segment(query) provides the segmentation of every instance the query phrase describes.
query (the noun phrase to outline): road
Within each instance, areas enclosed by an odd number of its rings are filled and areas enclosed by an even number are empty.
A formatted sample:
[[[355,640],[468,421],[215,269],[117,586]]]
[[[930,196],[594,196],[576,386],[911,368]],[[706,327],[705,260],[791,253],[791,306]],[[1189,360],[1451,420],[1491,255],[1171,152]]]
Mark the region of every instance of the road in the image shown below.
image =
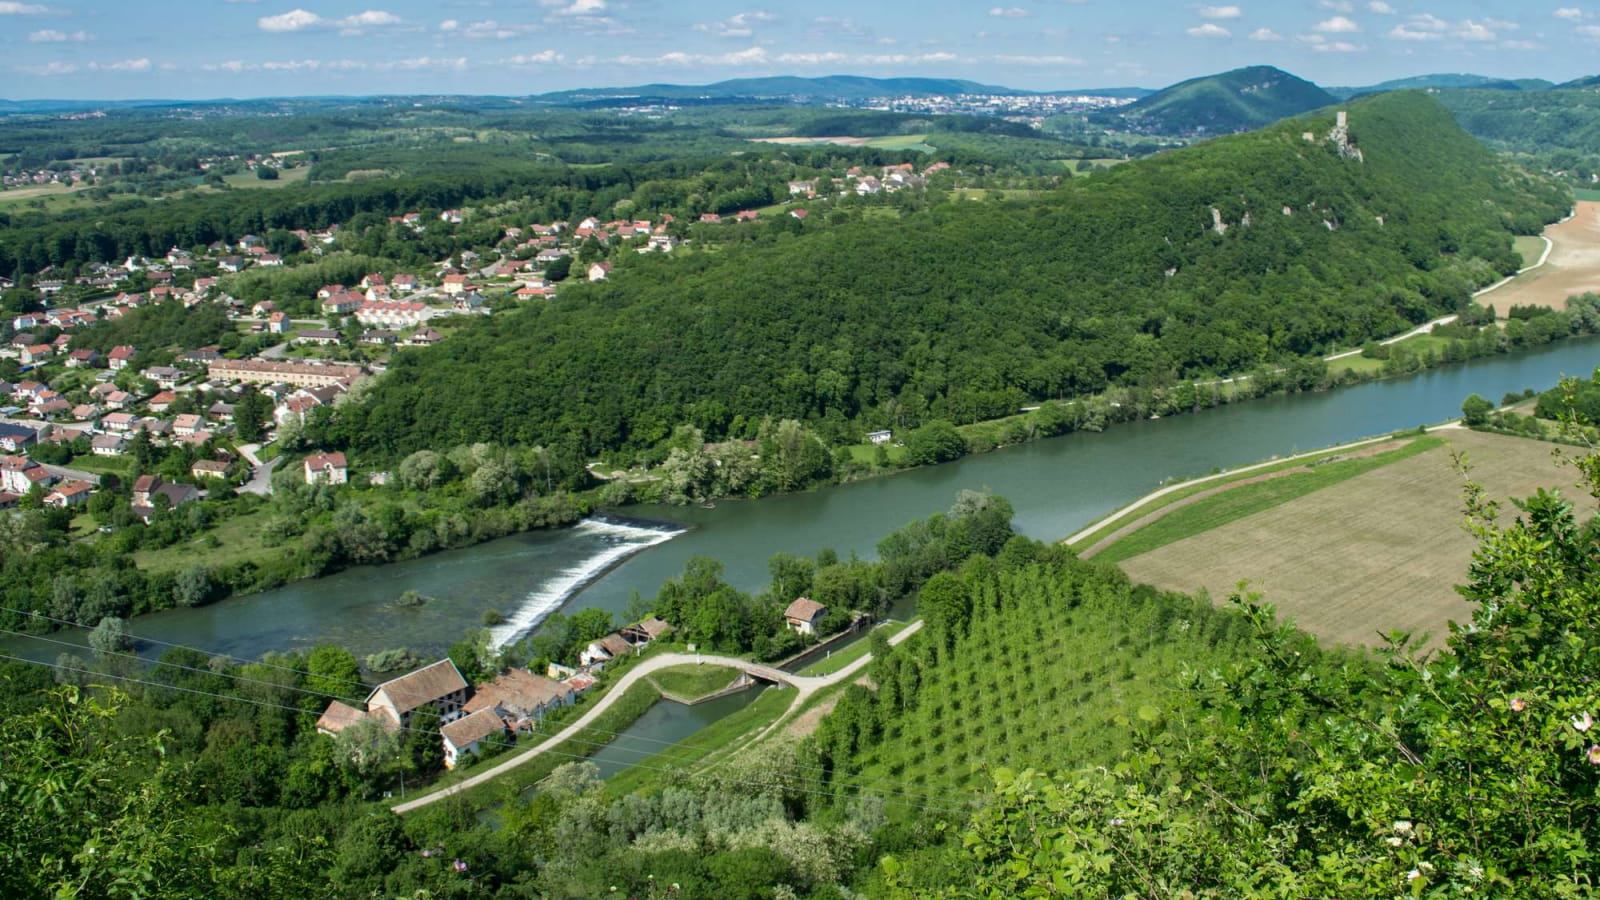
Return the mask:
[[[240,452],[252,466],[251,478],[239,488],[239,492],[268,496],[273,492],[271,481],[272,473],[282,457],[276,457],[264,463],[255,455],[260,446],[253,443],[239,446]]]
[[[42,467],[48,472],[60,479],[85,481],[98,486],[101,481],[101,474],[83,470],[53,465],[43,464]]]
[[[547,740],[483,772],[442,790],[390,807],[394,813],[401,814],[429,805],[453,794],[467,790],[523,765],[572,738],[589,726],[615,702],[619,700],[634,683],[664,668],[688,664],[714,665],[742,670],[762,679],[781,682],[796,689],[796,696],[790,707],[791,713],[818,691],[850,679],[871,663],[872,655],[868,654],[828,676],[804,676],[794,675],[742,659],[701,654],[669,653],[648,659],[631,669],[585,714]],[[899,644],[921,629],[923,622],[918,620],[889,639],[892,644]]]

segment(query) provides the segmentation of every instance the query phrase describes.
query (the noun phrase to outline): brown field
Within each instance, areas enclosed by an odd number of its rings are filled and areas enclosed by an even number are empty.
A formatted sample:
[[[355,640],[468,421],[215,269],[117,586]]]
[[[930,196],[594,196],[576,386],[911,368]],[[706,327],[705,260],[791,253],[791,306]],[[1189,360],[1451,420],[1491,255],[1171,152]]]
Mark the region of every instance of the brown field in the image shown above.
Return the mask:
[[[1448,635],[1446,622],[1467,620],[1470,607],[1452,588],[1464,580],[1475,542],[1463,529],[1461,481],[1445,448],[1437,448],[1122,562],[1132,579],[1186,592],[1203,587],[1218,601],[1228,597],[1243,578],[1284,616],[1329,644],[1378,644],[1378,632],[1397,629],[1431,633],[1436,646]],[[1551,460],[1551,444],[1460,430],[1434,431],[1469,458],[1473,476],[1493,499],[1527,496],[1540,487],[1558,487],[1586,513],[1594,512],[1595,502],[1575,486],[1574,471]],[[1502,501],[1501,521],[1510,521],[1516,509]]]
[[[1545,265],[1517,276],[1503,286],[1481,296],[1479,301],[1492,306],[1502,318],[1513,305],[1538,305],[1564,309],[1568,297],[1590,291],[1600,291],[1600,202],[1579,201],[1574,217],[1566,222],[1547,228],[1544,233],[1552,242],[1553,248]]]

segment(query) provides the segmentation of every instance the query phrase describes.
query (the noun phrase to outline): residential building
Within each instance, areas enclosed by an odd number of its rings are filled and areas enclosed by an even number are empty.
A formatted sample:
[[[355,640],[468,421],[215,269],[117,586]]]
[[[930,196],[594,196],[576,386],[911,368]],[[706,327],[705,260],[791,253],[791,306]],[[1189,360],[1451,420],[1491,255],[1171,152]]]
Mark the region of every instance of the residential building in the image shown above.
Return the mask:
[[[446,658],[407,674],[378,685],[366,699],[367,713],[382,715],[395,726],[407,726],[415,710],[427,704],[433,705],[442,722],[448,723],[460,718],[469,692],[469,687],[452,661]]]
[[[463,708],[468,715],[486,710],[495,712],[515,731],[532,731],[547,712],[574,704],[576,696],[571,687],[521,668],[512,668],[488,683],[476,686],[474,695]]]
[[[440,729],[444,753],[445,768],[454,769],[464,755],[477,753],[481,743],[504,735],[506,726],[504,722],[493,710],[485,709],[444,725]]]
[[[332,484],[346,484],[348,479],[348,470],[345,454],[336,452],[314,454],[304,459],[304,476],[307,484],[321,483]]]
[[[607,661],[626,654],[632,650],[633,646],[619,634],[613,633],[591,643],[579,654],[580,664],[585,667],[598,669]]]
[[[784,613],[786,627],[804,635],[816,634],[821,623],[828,613],[828,607],[818,602],[805,597],[801,597],[792,602]]]
[[[225,480],[228,476],[228,464],[220,461],[212,460],[202,460],[194,463],[191,469],[192,476],[198,479],[213,478]]]
[[[45,505],[63,509],[80,506],[87,503],[90,494],[93,490],[93,485],[86,481],[74,480],[62,483],[44,497],[43,501]]]
[[[224,360],[211,363],[208,368],[209,378],[263,384],[284,383],[301,387],[318,387],[335,384],[343,380],[359,378],[367,373],[359,364],[328,362],[298,362],[267,360]]]

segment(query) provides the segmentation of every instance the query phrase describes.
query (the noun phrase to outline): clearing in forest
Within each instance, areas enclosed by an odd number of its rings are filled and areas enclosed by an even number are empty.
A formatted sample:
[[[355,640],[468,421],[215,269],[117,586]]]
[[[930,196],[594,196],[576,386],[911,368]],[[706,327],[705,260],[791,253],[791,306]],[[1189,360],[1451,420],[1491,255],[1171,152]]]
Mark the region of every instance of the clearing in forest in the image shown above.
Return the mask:
[[[1472,476],[1500,506],[1505,520],[1518,512],[1507,500],[1530,495],[1541,487],[1555,487],[1589,513],[1595,502],[1576,486],[1575,471],[1551,460],[1552,444],[1518,438],[1453,429],[1433,432],[1448,444],[1395,462],[1128,559],[1120,564],[1134,580],[1184,592],[1204,588],[1218,602],[1230,595],[1242,578],[1283,616],[1329,644],[1378,644],[1380,632],[1396,629],[1430,633],[1436,645],[1448,634],[1446,622],[1467,620],[1470,607],[1452,588],[1465,580],[1475,541],[1463,528],[1462,477],[1453,469],[1448,447],[1466,453]],[[1228,502],[1226,492],[1208,502]]]
[[[1544,306],[1565,310],[1568,297],[1592,291],[1600,292],[1600,202],[1578,201],[1573,218],[1547,228],[1544,233],[1552,242],[1552,249],[1544,265],[1522,273],[1504,285],[1481,296],[1478,301],[1493,307],[1499,317],[1504,318],[1512,306]]]

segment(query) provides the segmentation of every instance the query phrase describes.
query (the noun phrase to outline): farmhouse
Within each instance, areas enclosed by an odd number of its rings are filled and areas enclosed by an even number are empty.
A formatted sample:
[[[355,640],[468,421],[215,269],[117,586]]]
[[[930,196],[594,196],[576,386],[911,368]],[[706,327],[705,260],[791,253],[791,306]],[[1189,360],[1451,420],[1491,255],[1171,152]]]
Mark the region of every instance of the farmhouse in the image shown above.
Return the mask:
[[[443,741],[445,767],[453,769],[463,755],[477,753],[481,742],[497,736],[503,736],[506,727],[504,721],[491,709],[485,709],[444,725],[440,730]]]
[[[330,736],[335,736],[347,728],[366,718],[367,713],[334,699],[329,705],[321,717],[317,720],[315,727],[319,733]]]
[[[348,479],[348,471],[346,459],[342,452],[313,454],[304,460],[304,476],[307,484],[321,483],[332,484],[346,484]]]
[[[191,469],[192,476],[198,479],[209,478],[226,479],[228,474],[228,463],[212,460],[202,460],[194,463]]]
[[[821,622],[828,615],[828,607],[818,602],[805,597],[801,597],[792,602],[784,613],[786,626],[802,634],[811,635],[816,633]]]
[[[424,705],[433,704],[442,722],[451,722],[460,717],[469,691],[468,685],[452,661],[446,658],[400,677],[378,685],[366,699],[368,713],[384,715],[394,726],[407,726],[413,712]]]
[[[600,668],[605,662],[626,654],[632,649],[632,645],[619,634],[613,633],[590,643],[580,654],[580,664],[585,667]]]
[[[526,669],[512,668],[489,683],[478,686],[474,695],[463,708],[469,715],[484,711],[492,711],[507,722],[516,731],[531,731],[547,712],[574,704],[576,695],[570,686],[532,673]]]

